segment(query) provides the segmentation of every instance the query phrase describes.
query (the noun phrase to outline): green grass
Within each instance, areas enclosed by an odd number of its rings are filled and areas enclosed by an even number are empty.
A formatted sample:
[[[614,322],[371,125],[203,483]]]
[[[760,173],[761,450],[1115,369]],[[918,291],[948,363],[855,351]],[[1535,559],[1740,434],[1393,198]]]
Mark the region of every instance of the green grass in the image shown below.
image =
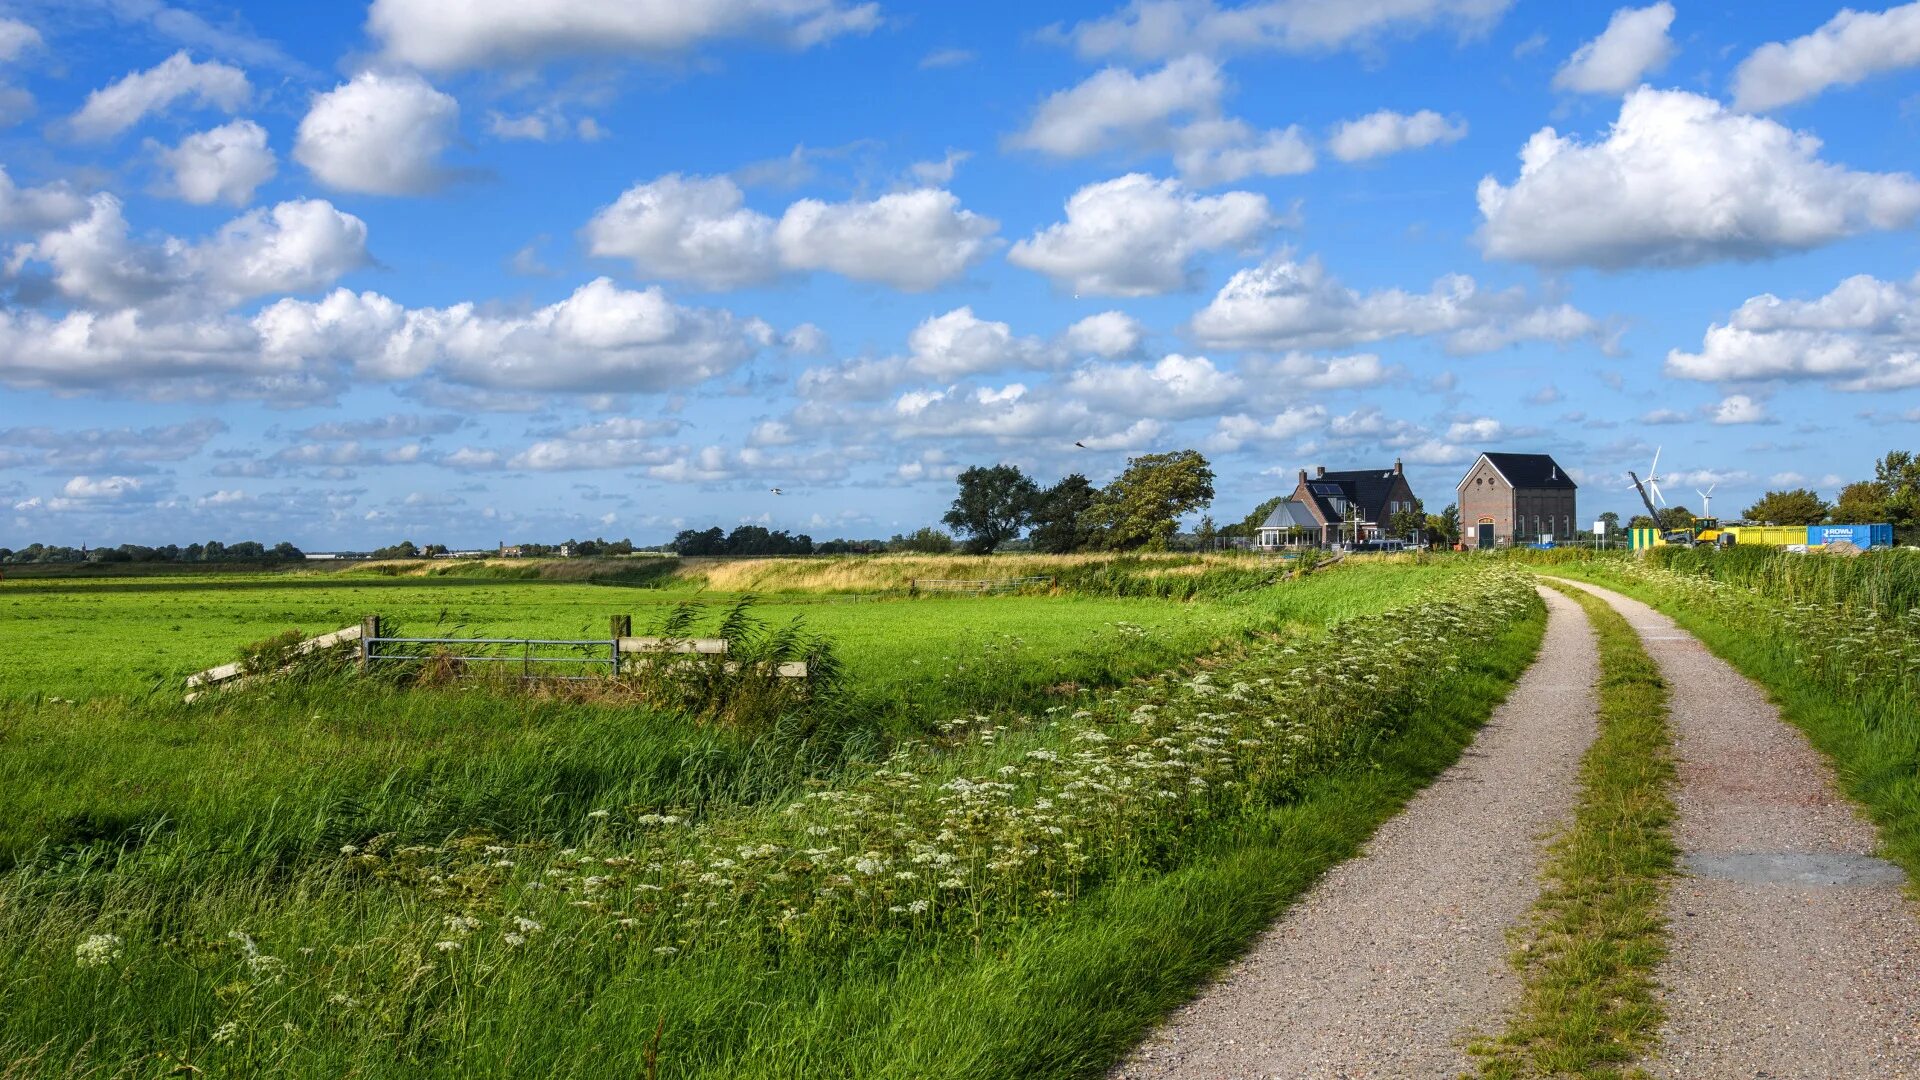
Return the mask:
[[[1597,634],[1600,664],[1598,733],[1582,762],[1574,820],[1550,845],[1542,892],[1519,936],[1514,963],[1522,979],[1521,999],[1503,1034],[1475,1045],[1483,1078],[1552,1077],[1614,1078],[1640,1074],[1631,1064],[1649,1053],[1662,1015],[1653,973],[1665,953],[1664,894],[1677,857],[1670,833],[1674,810],[1670,796],[1675,770],[1667,706],[1670,692],[1632,627],[1603,601],[1571,586],[1548,582],[1580,603]]]
[[[169,1074],[184,1064],[224,1075],[647,1075],[648,1044],[662,1023],[659,1075],[1088,1075],[1096,1072],[1455,755],[1534,650],[1541,629],[1537,601],[1501,628],[1463,617],[1493,586],[1449,563],[1343,569],[1231,603],[1166,604],[1179,618],[1218,617],[1225,647],[1167,676],[1025,702],[1063,701],[901,744],[886,730],[793,714],[758,729],[713,728],[633,704],[587,704],[461,689],[404,692],[336,679],[274,685],[190,708],[162,698],[29,703],[0,716],[0,840],[12,864],[0,876],[0,1056],[17,1075]],[[817,893],[798,849],[824,842],[897,860],[927,842],[975,847],[971,883],[920,916],[889,908],[878,878],[870,897]],[[1106,732],[1114,763],[1144,754],[1170,802],[1139,788],[1068,803],[1062,770],[1084,766],[1090,732]],[[752,887],[711,894],[718,909],[665,900],[712,888],[691,878],[719,852],[748,864]],[[946,779],[993,784],[1011,776],[1008,809],[955,818]],[[998,608],[992,600],[900,604],[931,624]],[[464,912],[485,924],[462,950],[436,950],[443,919]],[[1014,648],[1006,680],[1046,671],[1045,658]],[[515,914],[542,924],[519,949],[499,942]],[[1328,672],[1371,673],[1376,689],[1354,698]],[[86,939],[116,934],[104,967],[84,966]],[[613,881],[618,906],[591,899],[588,873]],[[664,833],[646,820],[665,810],[693,819]],[[1079,600],[1054,598],[1051,617],[1086,611]],[[807,910],[793,930],[777,917],[785,904]],[[985,860],[1036,850],[1000,870]],[[778,856],[734,854],[770,842]],[[660,902],[641,886],[666,881]]]

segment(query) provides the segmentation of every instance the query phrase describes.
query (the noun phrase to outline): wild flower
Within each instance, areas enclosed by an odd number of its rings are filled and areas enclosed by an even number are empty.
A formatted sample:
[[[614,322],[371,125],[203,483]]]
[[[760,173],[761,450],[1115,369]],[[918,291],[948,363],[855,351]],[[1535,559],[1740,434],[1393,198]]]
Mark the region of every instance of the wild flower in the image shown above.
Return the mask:
[[[122,954],[122,939],[117,935],[109,933],[96,933],[86,937],[75,947],[75,958],[78,966],[84,968],[94,968],[105,967],[118,960]]]
[[[434,943],[434,948],[438,951],[445,953],[459,950],[461,947],[461,942],[454,940],[442,940]]]
[[[217,1045],[228,1045],[235,1041],[239,1032],[239,1024],[234,1021],[227,1021],[216,1027],[211,1035],[211,1041]]]

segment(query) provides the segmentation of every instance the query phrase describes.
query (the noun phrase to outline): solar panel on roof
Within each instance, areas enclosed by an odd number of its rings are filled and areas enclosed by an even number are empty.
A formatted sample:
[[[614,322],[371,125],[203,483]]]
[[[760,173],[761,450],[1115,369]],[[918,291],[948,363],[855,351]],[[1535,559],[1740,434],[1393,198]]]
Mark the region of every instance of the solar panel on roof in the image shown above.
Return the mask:
[[[1345,493],[1339,485],[1323,483],[1309,484],[1309,490],[1315,494],[1326,496],[1339,496]]]

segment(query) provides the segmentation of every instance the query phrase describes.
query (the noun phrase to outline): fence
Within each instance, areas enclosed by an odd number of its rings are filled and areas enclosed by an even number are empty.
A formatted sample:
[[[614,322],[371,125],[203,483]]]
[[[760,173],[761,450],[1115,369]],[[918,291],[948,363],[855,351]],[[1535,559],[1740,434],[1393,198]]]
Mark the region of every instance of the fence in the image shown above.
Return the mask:
[[[209,690],[243,683],[249,680],[246,662],[235,662],[204,670],[189,676],[185,682],[190,691],[184,699],[191,702]],[[362,625],[346,628],[300,642],[287,651],[286,657],[289,662],[298,657],[360,640],[367,631],[368,621],[363,621]],[[280,666],[279,671],[285,671],[291,663]]]

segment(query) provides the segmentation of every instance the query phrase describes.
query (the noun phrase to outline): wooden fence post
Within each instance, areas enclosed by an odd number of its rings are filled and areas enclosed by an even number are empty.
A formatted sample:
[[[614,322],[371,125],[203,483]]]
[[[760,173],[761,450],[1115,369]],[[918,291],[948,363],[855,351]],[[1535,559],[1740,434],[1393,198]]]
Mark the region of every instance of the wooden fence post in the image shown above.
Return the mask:
[[[359,652],[359,668],[363,673],[370,667],[369,660],[374,653],[372,639],[380,637],[380,621],[378,615],[368,615],[363,617],[360,627]]]

